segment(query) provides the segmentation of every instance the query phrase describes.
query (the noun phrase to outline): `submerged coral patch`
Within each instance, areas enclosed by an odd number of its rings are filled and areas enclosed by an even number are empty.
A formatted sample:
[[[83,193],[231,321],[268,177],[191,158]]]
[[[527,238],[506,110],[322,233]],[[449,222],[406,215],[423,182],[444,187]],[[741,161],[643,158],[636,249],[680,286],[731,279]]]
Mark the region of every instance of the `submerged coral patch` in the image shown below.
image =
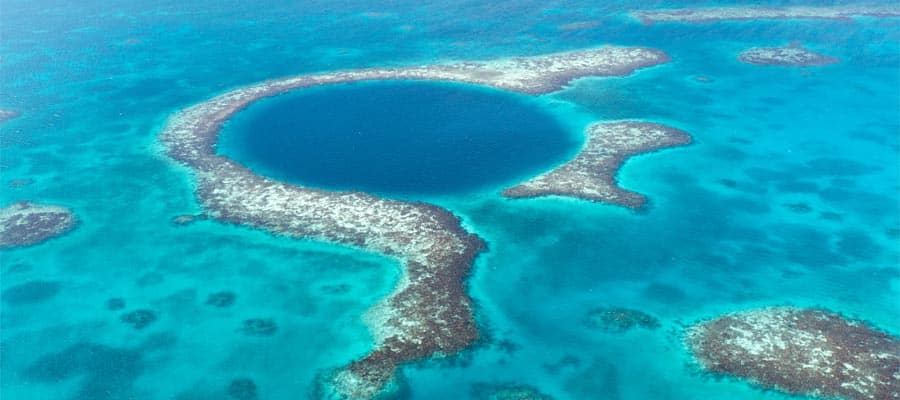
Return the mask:
[[[125,300],[121,298],[111,298],[106,301],[106,309],[114,311],[119,310],[125,308],[126,304]]]
[[[244,321],[240,330],[244,335],[251,336],[265,337],[274,335],[277,331],[278,327],[274,320],[270,318],[252,318]]]
[[[6,248],[28,246],[41,243],[51,238],[62,235],[75,227],[76,219],[73,213],[67,208],[56,206],[38,204],[22,201],[0,209],[0,248]]]
[[[37,303],[44,301],[51,298],[57,294],[60,289],[60,283],[53,281],[36,280],[13,286],[3,291],[2,296],[2,302],[12,305],[19,305]]]
[[[79,386],[77,390],[69,399],[76,400],[115,400],[136,398],[133,382],[139,378],[145,367],[140,350],[114,348],[90,342],[79,342],[58,352],[43,355],[22,371],[21,375],[32,382],[60,382],[80,378],[71,382]]]
[[[155,322],[158,318],[156,312],[146,309],[141,309],[123,314],[120,318],[122,322],[132,326],[135,330],[141,330]]]
[[[708,371],[746,379],[768,388],[774,388],[793,394],[865,400],[895,399],[900,397],[900,340],[896,337],[880,331],[861,321],[848,319],[838,314],[824,310],[787,307],[775,307],[728,314],[712,320],[699,323],[688,329],[685,341],[701,366]]]
[[[635,328],[658,329],[661,325],[658,319],[644,312],[637,310],[619,307],[605,307],[592,310],[588,315],[586,323],[589,327],[598,329],[605,332],[614,333],[619,333],[628,331]]]
[[[205,220],[206,218],[205,214],[184,214],[176,216],[172,220],[173,224],[181,226],[188,225],[198,221]]]
[[[227,388],[227,393],[230,399],[239,400],[256,400],[259,398],[256,384],[250,378],[237,378],[230,382]]]
[[[205,304],[215,307],[220,308],[224,308],[229,307],[234,304],[237,297],[235,293],[227,291],[221,291],[210,294],[206,299]]]

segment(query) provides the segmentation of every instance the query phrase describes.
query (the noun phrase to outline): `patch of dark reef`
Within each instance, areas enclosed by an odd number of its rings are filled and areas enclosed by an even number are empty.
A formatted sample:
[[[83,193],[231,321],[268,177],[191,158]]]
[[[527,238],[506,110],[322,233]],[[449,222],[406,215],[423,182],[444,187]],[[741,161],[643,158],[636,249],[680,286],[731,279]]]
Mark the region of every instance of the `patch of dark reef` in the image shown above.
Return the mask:
[[[258,400],[259,396],[257,386],[254,381],[248,378],[237,378],[230,382],[226,390],[230,399],[239,400]]]
[[[252,318],[243,321],[240,332],[247,336],[264,337],[272,336],[277,333],[278,327],[274,320],[270,318]]]
[[[333,285],[324,285],[320,287],[321,291],[328,294],[332,295],[336,295],[345,294],[352,290],[352,286],[348,284],[335,284]]]
[[[218,308],[224,308],[229,307],[235,303],[237,297],[235,293],[228,291],[221,291],[219,292],[212,293],[206,298],[205,304]]]
[[[582,363],[581,359],[575,356],[571,355],[566,355],[561,358],[557,361],[552,363],[546,363],[541,366],[550,374],[557,375],[564,370],[569,369],[573,369],[579,367]]]
[[[718,181],[721,185],[730,188],[736,188],[738,185],[737,181],[736,181],[732,179],[723,178]]]
[[[148,309],[140,309],[126,313],[120,316],[121,323],[122,322],[129,325],[136,330],[141,330],[147,327],[153,323],[159,318],[156,312]]]
[[[57,282],[53,281],[35,280],[11,287],[3,291],[2,296],[2,301],[7,304],[12,305],[20,305],[40,303],[54,297],[59,291],[61,285]]]
[[[125,308],[126,304],[125,300],[121,298],[111,298],[106,301],[105,305],[107,309],[113,311],[120,310]]]
[[[185,214],[179,215],[173,218],[172,221],[173,224],[181,226],[189,225],[199,221],[206,220],[207,216],[202,213],[197,214]]]
[[[789,203],[784,205],[787,209],[795,213],[800,214],[807,214],[813,211],[813,208],[807,204],[802,202],[798,202],[796,203]]]
[[[22,371],[22,376],[28,380],[44,383],[54,383],[82,376],[77,392],[69,400],[113,400],[135,398],[132,383],[137,379],[144,369],[141,352],[136,350],[114,348],[99,344],[83,342],[71,346],[57,353],[48,354],[41,357],[28,367]]]
[[[642,311],[619,307],[605,307],[592,310],[588,315],[586,323],[589,327],[598,329],[604,332],[613,333],[622,333],[637,328],[641,328],[654,330],[660,327],[661,325],[658,319]]]

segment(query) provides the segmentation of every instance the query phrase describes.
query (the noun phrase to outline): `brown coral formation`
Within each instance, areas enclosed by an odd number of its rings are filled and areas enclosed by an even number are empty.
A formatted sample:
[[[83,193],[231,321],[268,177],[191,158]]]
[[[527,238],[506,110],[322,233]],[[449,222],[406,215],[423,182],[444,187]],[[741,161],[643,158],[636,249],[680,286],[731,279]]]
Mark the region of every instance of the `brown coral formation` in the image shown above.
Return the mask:
[[[738,58],[741,62],[758,65],[797,66],[816,66],[832,64],[839,62],[839,59],[817,53],[803,48],[796,44],[783,47],[769,47],[751,48],[739,54]]]
[[[28,246],[41,243],[49,239],[63,234],[72,229],[76,223],[76,218],[71,211],[63,207],[38,204],[22,201],[0,209],[0,248],[6,248]]]
[[[757,20],[764,19],[815,19],[848,20],[855,17],[900,17],[900,6],[895,5],[823,6],[765,7],[715,7],[647,10],[633,11],[629,13],[646,25],[661,22],[703,23],[723,21]]]
[[[786,307],[775,307],[729,314],[691,327],[686,334],[686,344],[704,369],[714,372],[744,378],[765,387],[774,388],[793,394],[846,398],[856,400],[884,400],[900,398],[900,339],[875,329],[864,322],[851,320],[826,310]]]
[[[621,165],[631,156],[670,147],[688,144],[692,140],[689,135],[678,129],[654,123],[627,121],[623,122],[600,123],[589,126],[586,131],[587,141],[580,153],[572,160],[559,167],[520,184],[504,190],[502,195],[512,198],[529,198],[552,195],[573,197],[591,201],[611,203],[635,209],[642,207],[647,200],[643,195],[620,188],[617,184],[615,177]]]
[[[389,384],[398,365],[407,361],[438,355],[453,354],[474,342],[478,336],[464,282],[474,259],[484,246],[482,239],[463,230],[457,217],[445,210],[428,204],[391,200],[357,192],[331,192],[281,183],[258,175],[233,161],[215,154],[216,141],[222,124],[233,115],[256,100],[299,88],[364,80],[432,80],[466,82],[529,94],[540,94],[558,90],[572,79],[585,76],[625,75],[639,68],[659,64],[669,60],[664,53],[651,49],[608,46],[589,50],[487,61],[388,69],[369,69],[305,75],[274,80],[233,90],[175,114],[161,133],[161,140],[169,156],[192,170],[197,180],[196,195],[210,217],[231,223],[247,225],[298,238],[308,238],[355,246],[398,257],[404,266],[401,281],[390,296],[368,312],[366,319],[375,336],[375,351],[333,375],[331,392],[341,398],[373,398]]]

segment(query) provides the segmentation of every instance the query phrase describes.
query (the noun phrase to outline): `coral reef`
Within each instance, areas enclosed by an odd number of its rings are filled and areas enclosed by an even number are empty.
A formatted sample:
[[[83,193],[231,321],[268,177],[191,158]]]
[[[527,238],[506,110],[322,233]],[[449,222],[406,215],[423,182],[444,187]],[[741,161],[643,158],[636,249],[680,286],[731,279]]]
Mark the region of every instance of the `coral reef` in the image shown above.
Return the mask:
[[[73,213],[68,209],[60,206],[44,205],[21,201],[0,209],[0,248],[6,248],[28,246],[41,243],[51,238],[62,235],[73,228],[77,222]]]
[[[703,368],[712,372],[743,378],[765,387],[777,389],[794,394],[836,397],[858,400],[884,400],[900,398],[900,339],[877,330],[864,322],[848,319],[838,314],[824,310],[787,307],[774,307],[727,314],[714,320],[698,323],[687,330],[685,342]]]
[[[376,347],[371,353],[333,375],[333,391],[341,398],[373,398],[391,381],[397,367],[402,363],[431,356],[453,354],[473,343],[478,335],[464,281],[475,257],[484,247],[482,239],[463,230],[457,217],[445,210],[428,204],[391,200],[357,192],[332,192],[281,183],[258,175],[231,160],[217,155],[215,147],[222,124],[237,112],[257,100],[300,88],[364,80],[426,80],[453,81],[483,85],[528,94],[542,94],[558,90],[578,77],[626,75],[638,69],[667,62],[669,58],[662,52],[647,48],[606,46],[600,48],[530,57],[519,57],[479,62],[463,62],[401,68],[356,70],[304,75],[273,80],[233,90],[181,111],[170,118],[160,137],[168,156],[191,169],[197,180],[196,194],[207,215],[218,220],[255,227],[291,237],[313,239],[355,246],[397,257],[403,263],[403,275],[394,292],[368,312],[365,318],[376,339]]]
[[[272,318],[252,318],[244,321],[241,329],[240,330],[244,335],[253,336],[265,337],[274,335],[278,329],[277,325]]]
[[[474,385],[471,390],[471,398],[479,400],[552,400],[553,398],[540,392],[534,387],[525,385],[505,384],[499,384],[479,383]]]
[[[825,19],[846,21],[854,17],[900,17],[900,8],[896,5],[858,5],[856,6],[825,6],[821,7],[811,6],[779,7],[714,7],[631,11],[631,15],[647,25],[660,22],[706,23],[710,22],[771,19]]]
[[[259,398],[256,384],[251,379],[245,378],[238,378],[231,381],[227,387],[227,391],[229,398],[237,400],[256,400]]]
[[[205,304],[215,307],[220,308],[231,307],[229,306],[233,305],[236,299],[236,294],[232,292],[226,291],[221,291],[210,294],[207,298]]]
[[[518,185],[505,189],[501,194],[511,198],[528,198],[552,195],[573,197],[593,201],[610,203],[636,209],[641,207],[647,202],[643,195],[620,188],[617,184],[615,176],[621,165],[630,157],[634,155],[690,143],[691,137],[680,130],[655,123],[624,121],[625,122],[600,123],[589,126],[586,130],[587,141],[580,153],[572,160],[561,166]]]
[[[178,225],[188,225],[198,221],[201,221],[207,219],[206,215],[201,213],[196,215],[190,214],[185,214],[177,216],[172,219],[173,224]]]
[[[605,307],[594,309],[588,314],[587,325],[593,328],[598,328],[604,332],[619,333],[627,331],[636,328],[656,329],[661,326],[660,322],[654,317],[642,311],[618,307]]]
[[[325,285],[321,286],[322,292],[333,295],[338,295],[347,293],[352,290],[352,286],[347,284],[336,284],[332,285]]]
[[[109,310],[113,311],[120,310],[125,308],[126,304],[125,300],[121,298],[111,298],[106,301],[106,308]]]
[[[785,208],[795,213],[801,214],[805,214],[809,213],[813,211],[812,207],[806,203],[800,202],[796,202],[794,203],[790,203],[784,204]]]
[[[79,342],[57,351],[41,355],[31,365],[20,371],[15,371],[35,383],[48,383],[71,382],[67,389],[72,391],[72,395],[64,397],[60,393],[48,397],[72,400],[110,400],[133,399],[145,396],[147,392],[137,392],[134,387],[134,381],[138,379],[146,368],[145,354],[141,349],[117,348],[91,342]],[[4,398],[13,398],[13,396],[4,395]],[[24,395],[31,398],[33,393]]]
[[[60,289],[61,285],[57,282],[53,281],[36,280],[10,287],[2,292],[2,302],[12,305],[20,305],[38,303],[49,299],[55,296]]]
[[[750,64],[759,65],[794,66],[816,66],[832,64],[839,62],[839,59],[821,54],[805,49],[798,44],[792,44],[784,47],[763,47],[753,48],[743,51],[738,55],[738,59],[742,62]]]
[[[153,323],[158,319],[157,315],[154,311],[145,309],[140,309],[121,315],[120,320],[124,323],[131,325],[134,329],[139,330],[143,329]]]

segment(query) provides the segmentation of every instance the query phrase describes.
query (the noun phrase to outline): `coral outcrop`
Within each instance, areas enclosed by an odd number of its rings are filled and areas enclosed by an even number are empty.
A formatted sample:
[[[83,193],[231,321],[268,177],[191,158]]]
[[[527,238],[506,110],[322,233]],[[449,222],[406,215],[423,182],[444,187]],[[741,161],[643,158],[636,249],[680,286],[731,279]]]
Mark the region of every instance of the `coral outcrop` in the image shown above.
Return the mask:
[[[506,189],[501,194],[511,198],[528,198],[552,195],[573,197],[591,201],[610,203],[636,209],[642,207],[647,200],[643,195],[623,189],[617,185],[616,174],[623,163],[631,156],[665,148],[684,145],[690,143],[691,139],[689,135],[678,129],[654,123],[630,121],[623,122],[600,123],[589,126],[586,131],[587,141],[583,148],[575,158],[559,167],[520,184]]]
[[[687,330],[686,344],[703,368],[712,372],[743,378],[765,387],[777,389],[794,394],[844,398],[856,400],[886,400],[900,398],[900,339],[880,331],[861,321],[852,320],[826,310],[785,307],[775,307],[732,313],[695,325]]]

